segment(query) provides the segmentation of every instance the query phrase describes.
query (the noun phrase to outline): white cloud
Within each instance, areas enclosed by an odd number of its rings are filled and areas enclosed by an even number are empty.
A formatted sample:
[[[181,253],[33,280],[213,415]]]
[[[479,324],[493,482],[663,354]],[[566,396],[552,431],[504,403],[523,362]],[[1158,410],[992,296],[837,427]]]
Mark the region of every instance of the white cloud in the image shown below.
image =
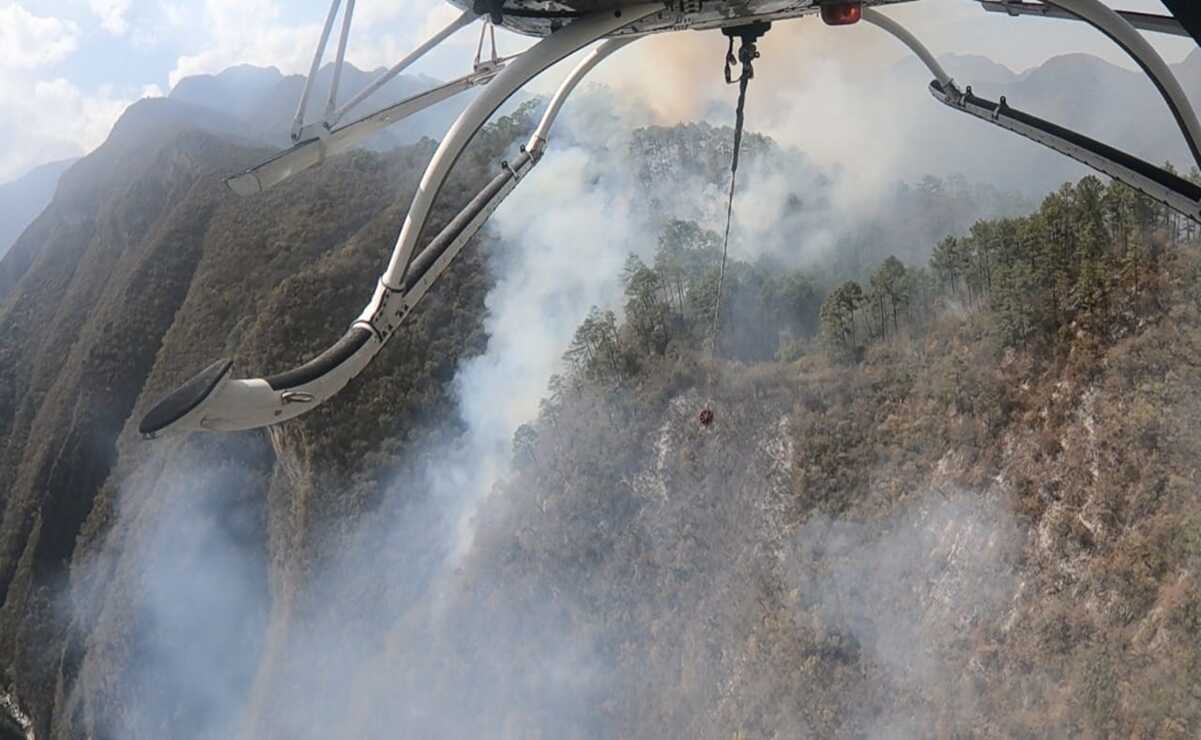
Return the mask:
[[[63,60],[77,49],[80,30],[76,24],[56,18],[35,16],[18,3],[14,2],[0,7],[0,69],[32,69]]]
[[[0,150],[0,182],[11,180],[35,166],[49,161],[83,155],[98,146],[106,137],[112,126],[127,106],[139,97],[162,94],[158,88],[149,86],[139,92],[118,90],[106,85],[93,94],[86,94],[66,79],[32,80],[18,76],[0,74],[0,122],[12,137],[12,145]]]
[[[130,0],[89,0],[89,6],[91,10],[100,21],[102,29],[114,35],[120,36],[125,34],[129,27],[127,16],[130,6]]]
[[[308,7],[299,15],[296,7],[279,0],[205,0],[202,21],[204,40],[195,52],[181,56],[169,76],[170,86],[189,75],[216,73],[237,63],[277,67],[286,74],[306,73],[319,38],[327,7]],[[412,50],[418,43],[450,22],[460,12],[441,0],[404,0],[400,2],[375,2],[358,3],[356,8],[347,58],[358,67],[367,69],[391,65]],[[435,75],[449,71],[456,75],[467,71],[477,38],[474,32],[465,30],[453,37],[441,51],[435,51],[428,62],[421,62],[421,69],[428,71],[444,63],[448,69],[434,69]],[[338,32],[334,29],[325,60],[332,61]]]
[[[364,69],[390,66],[408,54],[420,43],[451,23],[462,11],[441,0],[412,0],[402,3],[362,3],[360,7],[373,9],[365,13],[356,8],[347,57],[357,66]],[[430,58],[452,63],[453,76],[464,73],[467,69],[478,38],[478,26],[472,25],[468,29],[458,32],[432,52]],[[415,71],[430,69],[429,58],[419,62]]]
[[[113,123],[135,95],[132,91],[125,95],[109,85],[87,95],[66,78],[50,72],[46,67],[63,61],[75,51],[81,38],[79,28],[73,21],[34,15],[17,2],[0,6],[0,126],[10,138],[10,145],[0,150],[0,181],[8,180],[41,163],[85,153],[103,141]]]
[[[437,2],[430,7],[428,3],[424,9],[424,18],[416,38],[421,39],[429,38],[447,26],[462,14],[462,10],[447,3]],[[467,41],[473,44],[478,40],[477,27],[471,26],[473,33],[456,34],[455,39],[460,42]]]
[[[184,5],[180,3],[164,2],[160,7],[164,23],[166,28],[175,31],[179,30],[186,27],[189,11]]]
[[[206,0],[204,12],[204,24],[208,37],[205,47],[197,53],[180,57],[168,76],[171,87],[184,77],[197,74],[216,73],[236,64],[248,64],[279,67],[285,74],[305,71],[320,32],[320,22],[289,26],[279,3],[272,0]]]

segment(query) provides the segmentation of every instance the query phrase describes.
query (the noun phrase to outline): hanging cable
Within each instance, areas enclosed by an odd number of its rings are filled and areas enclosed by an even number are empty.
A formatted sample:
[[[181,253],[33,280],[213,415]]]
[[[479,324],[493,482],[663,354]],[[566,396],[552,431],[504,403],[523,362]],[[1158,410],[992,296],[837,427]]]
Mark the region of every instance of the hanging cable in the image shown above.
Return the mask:
[[[733,202],[736,190],[737,173],[744,126],[744,111],[748,83],[754,76],[753,61],[759,57],[756,42],[770,27],[770,23],[758,23],[747,26],[722,29],[729,38],[729,45],[725,60],[724,76],[728,85],[735,82],[732,72],[735,65],[742,65],[737,82],[739,88],[735,120],[730,183],[722,251],[711,329],[710,346],[710,361],[716,357],[721,325],[721,309],[732,217]],[[709,426],[714,421],[714,413],[707,402],[698,417],[702,426]],[[737,57],[734,53],[734,43],[735,35],[742,40]]]
[[[723,29],[729,39],[729,46],[726,57],[724,73],[727,84],[734,84],[732,69],[735,64],[741,64],[741,72],[737,81],[739,90],[736,108],[730,182],[721,262],[711,331],[712,351],[715,355],[720,329],[720,314],[732,218],[732,212],[744,125],[744,114],[746,95],[749,81],[754,77],[753,61],[759,57],[756,42],[770,27],[770,23],[758,23],[748,26]],[[734,36],[739,36],[742,42],[736,58],[734,54]]]

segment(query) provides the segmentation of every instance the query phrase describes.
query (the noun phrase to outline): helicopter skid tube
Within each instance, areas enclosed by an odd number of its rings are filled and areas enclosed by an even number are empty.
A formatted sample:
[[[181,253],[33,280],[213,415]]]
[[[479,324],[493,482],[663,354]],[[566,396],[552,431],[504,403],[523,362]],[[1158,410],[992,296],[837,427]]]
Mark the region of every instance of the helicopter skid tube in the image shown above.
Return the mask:
[[[935,98],[950,107],[1020,135],[1080,162],[1131,187],[1190,218],[1201,222],[1201,186],[1106,144],[1009,106],[1004,98],[997,103],[975,96],[970,89],[965,93],[950,92],[936,80],[931,83],[930,89]]]
[[[934,97],[947,106],[1023,136],[1082,163],[1131,187],[1190,218],[1201,222],[1201,187],[1164,169],[1069,129],[1010,107],[1005,99],[994,102],[975,96],[969,86],[965,92],[961,91],[929,51],[915,36],[893,19],[873,9],[864,8],[862,19],[890,33],[907,46],[925,63],[935,78],[929,88]],[[1181,125],[1191,144],[1190,126]]]
[[[568,94],[599,61],[632,41],[633,37],[605,40],[574,68],[559,88],[530,141],[511,162],[503,162],[500,170],[453,220],[411,260],[406,260],[403,276],[395,283],[382,276],[370,303],[344,336],[321,355],[293,370],[266,378],[229,379],[232,363],[225,359],[206,368],[153,406],[140,422],[139,431],[145,436],[188,431],[235,431],[266,426],[300,416],[334,395],[366,367],[492,213],[542,157],[548,131]],[[437,163],[453,162],[485,120],[516,90],[555,62],[623,26],[656,12],[660,6],[648,5],[624,9],[622,19],[608,12],[575,22],[538,43],[495,77],[452,126],[452,134],[444,138],[429,165],[405,227],[419,231],[428,217],[430,203],[413,213],[422,191],[435,195],[450,168],[436,168]]]
[[[335,344],[310,361],[291,370],[267,378],[231,380],[227,377],[233,361],[223,359],[203,371],[154,406],[141,422],[139,431],[146,436],[165,431],[234,431],[253,428],[294,418],[335,394],[363,370],[485,221],[537,162],[534,156],[524,151],[512,164],[504,163],[502,170],[417,256],[404,292],[389,291],[380,286],[365,312]]]

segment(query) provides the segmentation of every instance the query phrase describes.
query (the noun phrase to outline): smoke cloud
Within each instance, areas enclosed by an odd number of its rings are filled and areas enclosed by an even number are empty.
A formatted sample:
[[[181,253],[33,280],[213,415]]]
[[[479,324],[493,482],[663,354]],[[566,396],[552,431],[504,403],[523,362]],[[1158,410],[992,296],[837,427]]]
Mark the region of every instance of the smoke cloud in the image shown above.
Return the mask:
[[[927,173],[942,177],[958,174],[1033,198],[1092,171],[1034,143],[952,111],[934,100],[926,89],[932,74],[893,36],[865,22],[834,29],[811,17],[777,23],[758,44],[763,57],[757,61],[747,103],[748,127],[802,152],[823,169],[843,169],[849,174],[837,183],[839,204],[848,209],[886,194],[898,179],[914,180]],[[1006,94],[1011,104],[1158,163],[1168,161],[1185,170],[1193,163],[1173,119],[1149,80],[1118,50],[1103,60],[1074,53],[1100,51],[1075,25],[1027,19],[1019,26],[1003,16],[988,15],[972,4],[928,0],[918,5],[889,7],[886,12],[918,33],[956,81],[994,99]],[[717,32],[686,32],[642,39],[602,66],[599,76],[623,95],[642,100],[658,125],[700,120],[720,125],[732,122],[736,88],[722,84],[722,68],[727,40]],[[1037,39],[1047,47],[1045,64],[1011,70],[980,54],[993,53],[996,39],[1020,35],[1023,47]],[[1176,68],[1186,88],[1193,86],[1196,57]]]
[[[116,526],[105,553],[77,578],[76,604],[93,627],[73,704],[99,718],[100,730],[121,737],[191,736],[316,737],[580,737],[603,736],[613,720],[598,711],[598,701],[630,676],[613,671],[612,636],[595,635],[582,617],[588,610],[536,574],[504,583],[487,580],[479,570],[480,507],[509,475],[514,428],[533,417],[572,334],[593,305],[617,308],[621,302],[620,272],[627,253],[652,254],[660,224],[673,217],[694,218],[715,229],[724,215],[724,185],[705,162],[728,163],[727,132],[704,128],[702,152],[641,146],[631,130],[659,114],[639,102],[606,105],[604,89],[572,106],[545,159],[492,219],[490,262],[497,284],[487,299],[488,350],[460,365],[454,383],[464,432],[447,444],[443,435],[416,443],[375,509],[303,541],[306,502],[315,486],[338,486],[290,457],[286,431],[273,434],[275,453],[242,437],[190,442],[149,462],[127,481]],[[895,538],[831,522],[809,526],[840,555],[824,576],[792,574],[802,591],[821,604],[823,618],[862,635],[890,670],[927,677],[939,664],[897,651],[935,637],[962,612],[901,612],[898,624],[883,624],[878,605],[903,600],[869,565],[890,558],[896,580],[934,577],[922,564],[931,552],[962,551],[981,514],[961,506],[898,525]],[[740,191],[733,254],[748,259],[764,253],[789,254],[796,264],[830,253],[868,206],[876,210],[885,186],[856,187],[862,176],[883,181],[898,172],[884,161],[873,176],[822,166],[817,148],[834,163],[843,133],[832,133],[802,150],[747,160],[746,189]],[[986,597],[1004,591],[1004,575],[970,565],[936,594],[951,600],[976,598],[977,584],[987,582]],[[109,644],[131,646],[126,677],[107,676]],[[115,596],[89,590],[89,583],[123,583]],[[702,573],[735,589],[741,574]]]
[[[1000,623],[1018,591],[1017,562],[1025,539],[1001,496],[929,491],[914,496],[885,521],[851,521],[820,516],[806,522],[791,543],[785,562],[786,579],[792,584],[799,623],[816,624],[820,635],[844,635],[862,650],[867,682],[898,698],[899,714],[864,718],[873,738],[922,737],[921,729],[933,726],[928,713],[948,709],[923,706],[924,697],[947,697],[963,715],[971,715],[976,698],[969,688],[982,668],[970,662],[971,649],[963,649],[975,630]]]

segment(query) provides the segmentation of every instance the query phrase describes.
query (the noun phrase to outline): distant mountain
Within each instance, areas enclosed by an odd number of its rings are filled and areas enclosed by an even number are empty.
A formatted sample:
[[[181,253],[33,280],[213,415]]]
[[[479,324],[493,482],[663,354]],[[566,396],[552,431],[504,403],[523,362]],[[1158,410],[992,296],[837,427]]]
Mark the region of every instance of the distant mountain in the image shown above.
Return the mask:
[[[1005,66],[983,56],[973,55],[948,54],[941,57],[940,61],[949,69],[954,69],[954,77],[970,80],[972,84],[1005,85],[1011,84],[1018,79],[1019,75]],[[917,60],[913,60],[913,64],[918,64]]]
[[[253,143],[245,124],[215,111],[188,103],[160,98],[146,98],[131,105],[117,122],[104,144],[87,156],[73,163],[58,176],[58,184],[48,207],[38,213],[0,259],[0,306],[30,268],[36,264],[61,230],[71,231],[91,223],[97,210],[107,201],[128,199],[153,185],[156,177],[166,174],[179,164],[167,158],[150,164],[145,157],[176,138],[183,131],[194,131],[217,135],[245,146]],[[134,230],[144,227],[145,216],[138,214],[123,222],[123,228]],[[114,183],[123,183],[119,189],[113,191]],[[260,149],[264,155],[270,150]]]
[[[1191,53],[1185,60],[1175,67],[1175,71],[1180,82],[1188,95],[1193,96],[1201,96],[1201,47]],[[1201,106],[1201,100],[1193,99],[1194,106]]]
[[[62,173],[77,160],[69,159],[43,165],[10,182],[0,185],[0,259],[2,259],[14,242],[50,201]]]
[[[257,136],[274,145],[285,146],[290,143],[289,132],[305,82],[304,75],[284,75],[276,68],[239,65],[213,75],[201,75],[184,78],[170,91],[169,98],[217,110],[244,121]],[[367,144],[371,149],[383,150],[427,137],[439,139],[470,99],[470,94],[442,102],[384,131]],[[437,85],[441,81],[427,76],[403,74],[398,76],[363,103],[346,114],[341,123],[348,123],[363,115]],[[346,63],[339,84],[339,102],[344,103],[384,72],[384,68],[366,71]],[[318,73],[308,107],[308,121],[321,120],[332,79],[333,65],[326,65]]]
[[[1071,54],[1053,58],[1040,67],[1026,73],[1005,92],[1011,103],[1053,121],[1068,121],[1072,127],[1100,140],[1113,143],[1155,163],[1171,160],[1183,164],[1187,156],[1182,137],[1176,130],[1168,109],[1151,81],[1142,73],[1115,66],[1086,54]],[[1157,133],[1162,131],[1162,135],[1147,136],[1149,128]]]
[[[250,65],[236,65],[216,74],[203,74],[184,78],[170,91],[169,98],[180,101],[210,107],[219,107],[236,117],[247,118],[281,82],[285,78],[276,67],[263,68]]]
[[[0,303],[34,261],[46,237],[42,230],[29,227],[50,202],[60,178],[77,162],[82,172],[70,174],[75,181],[90,181],[130,172],[128,162],[111,152],[126,146],[132,151],[146,148],[148,140],[160,141],[166,133],[194,129],[228,138],[245,147],[284,147],[290,144],[289,131],[305,78],[301,75],[283,75],[277,68],[237,65],[214,75],[200,75],[183,78],[165,98],[146,99],[133,104],[118,121],[103,148],[109,155],[46,164],[19,179],[0,186],[0,260],[13,251],[9,259],[0,261]],[[470,93],[438,104],[382,132],[366,143],[368,149],[383,152],[427,138],[439,139],[471,98]],[[436,85],[441,81],[422,75],[401,75],[344,117],[345,122]],[[340,100],[346,101],[385,71],[381,68],[365,72],[347,63],[340,84]],[[310,101],[310,121],[320,117],[332,78],[331,64],[320,70]],[[500,112],[508,113],[529,96],[516,95]],[[33,233],[22,248],[17,241],[27,229]],[[104,173],[94,170],[102,160],[113,171]],[[270,155],[270,149],[262,149],[262,159]]]

